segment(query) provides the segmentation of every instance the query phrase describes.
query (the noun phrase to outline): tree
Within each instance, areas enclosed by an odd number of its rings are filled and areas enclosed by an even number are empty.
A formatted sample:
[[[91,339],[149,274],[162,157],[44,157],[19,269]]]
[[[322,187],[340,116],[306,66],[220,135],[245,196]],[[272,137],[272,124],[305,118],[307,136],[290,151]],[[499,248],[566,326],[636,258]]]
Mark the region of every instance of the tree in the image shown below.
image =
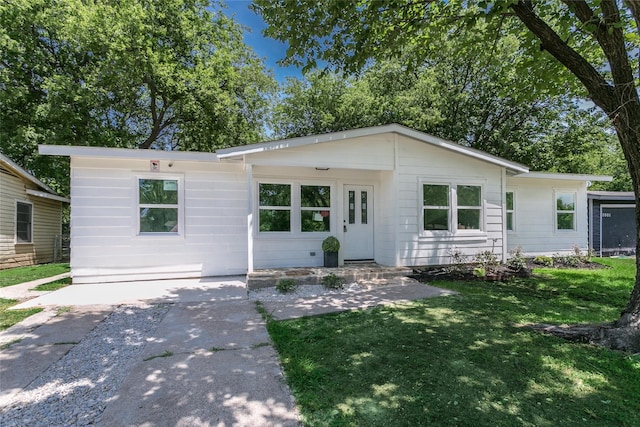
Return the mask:
[[[318,59],[347,71],[359,70],[370,60],[393,56],[406,50],[413,52],[409,67],[422,63],[428,49],[446,38],[455,37],[456,31],[468,25],[478,30],[477,42],[471,46],[480,55],[490,52],[495,41],[506,34],[515,34],[519,43],[519,52],[505,67],[539,78],[539,90],[560,93],[579,94],[578,89],[607,115],[615,131],[627,163],[636,197],[637,251],[640,252],[640,102],[637,89],[638,76],[633,76],[638,67],[637,53],[640,46],[640,3],[636,0],[586,0],[544,1],[498,0],[494,1],[440,0],[381,1],[363,0],[358,2],[325,0],[255,0],[255,9],[269,25],[264,33],[289,44],[286,61],[305,65],[307,69],[316,67]],[[640,268],[638,268],[634,287],[627,305],[614,323],[605,327],[581,328],[578,333],[615,348],[640,348]]]
[[[220,147],[256,142],[263,138],[263,120],[275,83],[263,64],[243,42],[241,28],[222,13],[223,4],[206,0],[127,0],[115,2],[17,0],[0,3],[0,135],[3,153],[37,175],[59,179],[64,192],[66,171],[57,169],[59,162],[50,158],[43,159],[35,154],[39,143],[209,151]]]
[[[343,76],[330,72],[310,71],[303,79],[289,78],[282,88],[283,95],[274,106],[271,124],[275,137],[286,138],[380,125],[395,122],[515,161],[527,164],[533,169],[577,173],[606,173],[614,176],[614,183],[597,183],[594,189],[631,189],[629,175],[620,150],[612,140],[613,135],[602,114],[578,107],[576,101],[566,96],[544,96],[537,100],[535,96],[515,94],[509,88],[515,84],[517,75],[500,70],[504,59],[514,54],[511,49],[503,49],[490,61],[480,59],[473,53],[456,55],[446,46],[442,46],[424,64],[409,74],[399,61],[380,61],[368,67],[358,76]],[[526,82],[518,93],[533,89],[534,82]]]

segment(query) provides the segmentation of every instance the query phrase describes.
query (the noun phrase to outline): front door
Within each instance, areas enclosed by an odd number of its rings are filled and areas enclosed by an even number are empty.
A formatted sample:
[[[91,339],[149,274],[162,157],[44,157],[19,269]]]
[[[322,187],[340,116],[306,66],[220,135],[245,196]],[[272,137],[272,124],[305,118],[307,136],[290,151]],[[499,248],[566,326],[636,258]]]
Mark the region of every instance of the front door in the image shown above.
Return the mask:
[[[345,261],[352,260],[368,260],[374,258],[373,205],[373,186],[365,186],[345,185],[344,190],[344,232],[343,236],[344,242],[344,249],[343,253]]]

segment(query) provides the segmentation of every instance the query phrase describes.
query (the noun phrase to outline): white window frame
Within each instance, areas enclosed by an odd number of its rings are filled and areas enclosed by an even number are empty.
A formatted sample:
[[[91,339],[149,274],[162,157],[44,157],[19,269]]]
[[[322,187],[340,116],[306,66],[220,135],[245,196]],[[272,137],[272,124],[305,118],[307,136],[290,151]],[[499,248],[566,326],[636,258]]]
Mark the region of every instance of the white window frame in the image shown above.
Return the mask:
[[[33,244],[34,240],[34,216],[33,203],[25,200],[15,199],[14,211],[15,215],[14,220],[14,242],[16,245],[25,244],[23,245]],[[29,220],[30,228],[30,241],[20,241],[18,238],[18,204],[30,205],[30,216]]]
[[[295,188],[294,183],[286,181],[270,180],[260,180],[256,182],[255,189],[256,198],[255,205],[257,207],[256,224],[257,222],[256,230],[258,234],[271,236],[276,235],[291,235],[295,229],[294,226],[294,207]],[[273,185],[289,185],[290,189],[290,206],[280,206],[260,205],[260,184]],[[290,228],[289,231],[260,231],[260,210],[278,210],[289,211]]]
[[[516,232],[517,228],[516,221],[516,208],[517,204],[516,197],[516,189],[507,189],[505,192],[505,230],[511,233]],[[512,209],[509,209],[507,203],[507,196],[506,198],[507,193],[512,193],[513,206]],[[508,229],[508,221],[507,219],[510,212],[512,215],[512,229]]]
[[[418,181],[418,230],[419,236],[424,238],[445,239],[486,239],[486,181],[475,179],[462,179],[458,180],[425,178],[419,178]],[[423,185],[449,185],[449,212],[448,216],[449,230],[424,230],[424,209],[432,207],[432,205],[424,206],[424,198]],[[457,186],[473,186],[480,187],[481,195],[480,193],[481,204],[479,208],[480,214],[480,229],[458,229],[458,209],[471,208],[478,208],[473,206],[469,207],[462,206],[458,206],[457,199]]]
[[[421,181],[419,187],[420,208],[419,223],[418,225],[422,235],[440,236],[450,234],[453,226],[452,220],[453,218],[452,210],[453,212],[453,197],[452,184],[449,182],[427,181]],[[424,217],[426,208],[427,209],[447,210],[447,218],[448,226],[447,230],[424,230]],[[424,185],[442,186],[446,186],[448,190],[448,206],[432,205],[425,205],[424,196]]]
[[[184,176],[181,174],[165,174],[151,173],[149,174],[139,174],[134,177],[134,190],[135,203],[133,203],[135,210],[133,217],[135,224],[133,228],[137,237],[146,238],[156,238],[160,237],[179,238],[184,238],[185,234],[184,205]],[[178,201],[177,205],[159,204],[140,204],[140,179],[149,180],[168,180],[177,181],[178,189]],[[140,229],[140,209],[145,207],[166,208],[178,208],[178,218],[177,222],[178,228],[178,232],[142,232]]]
[[[554,232],[559,233],[571,233],[577,231],[577,212],[576,208],[577,204],[577,192],[574,190],[554,189],[553,195],[554,195],[553,201],[554,223]],[[557,206],[558,196],[562,194],[569,194],[573,196],[574,210],[558,210]],[[570,229],[558,229],[558,213],[571,213],[573,216],[573,227]]]
[[[333,226],[334,218],[332,214],[333,212],[333,187],[329,184],[322,184],[301,182],[297,187],[297,193],[299,197],[299,217],[300,215],[299,228],[295,231],[298,231],[303,234],[308,235],[330,234],[334,227]],[[316,207],[308,207],[302,206],[302,186],[315,187],[329,187],[330,195],[329,202],[330,206]],[[329,225],[329,231],[302,231],[302,211],[319,211],[329,211],[330,224]]]
[[[455,203],[455,210],[456,208],[455,217],[456,223],[455,221],[456,232],[472,232],[474,233],[481,232],[485,229],[484,224],[484,217],[483,208],[484,210],[483,186],[479,184],[457,183],[453,192],[456,198]],[[478,187],[480,188],[480,205],[474,205],[470,206],[464,205],[458,205],[458,197],[457,191],[459,186]],[[458,211],[459,209],[475,210],[479,211],[479,229],[458,229]],[[452,222],[452,226],[454,225]]]
[[[277,237],[302,238],[326,238],[336,231],[336,192],[336,183],[333,181],[321,180],[323,181],[309,180],[288,180],[273,178],[263,178],[259,177],[254,179],[254,193],[255,219],[254,236],[262,238]],[[279,209],[284,207],[280,207],[260,206],[259,188],[260,184],[282,184],[291,186],[291,197],[290,216],[291,227],[290,231],[260,231],[260,209]],[[311,207],[302,207],[301,198],[301,186],[328,186],[330,189],[330,207],[325,208]],[[301,214],[302,210],[328,210],[330,213],[330,231],[317,232],[309,231],[303,232]]]

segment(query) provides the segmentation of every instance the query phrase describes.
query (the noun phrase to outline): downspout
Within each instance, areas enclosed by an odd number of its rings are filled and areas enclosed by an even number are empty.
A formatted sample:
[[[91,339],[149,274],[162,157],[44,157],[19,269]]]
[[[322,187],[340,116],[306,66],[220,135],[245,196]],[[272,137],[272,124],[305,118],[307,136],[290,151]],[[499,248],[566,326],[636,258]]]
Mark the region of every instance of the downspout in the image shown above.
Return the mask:
[[[398,189],[399,183],[399,168],[400,164],[399,157],[399,147],[398,134],[394,132],[394,159],[393,182],[392,184],[393,188],[393,197],[395,198],[392,206],[393,212],[392,216],[394,223],[393,249],[394,253],[394,266],[399,266],[404,265],[401,261],[399,246],[400,223],[398,203],[399,205],[399,193]]]

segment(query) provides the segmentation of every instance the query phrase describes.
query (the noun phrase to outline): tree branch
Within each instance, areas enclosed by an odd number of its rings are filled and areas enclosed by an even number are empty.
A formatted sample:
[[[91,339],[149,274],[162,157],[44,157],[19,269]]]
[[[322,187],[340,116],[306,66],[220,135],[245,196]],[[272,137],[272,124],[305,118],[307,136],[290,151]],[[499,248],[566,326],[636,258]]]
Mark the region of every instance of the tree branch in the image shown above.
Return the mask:
[[[512,10],[523,23],[541,42],[541,48],[547,51],[570,71],[582,82],[589,92],[590,98],[609,115],[614,114],[617,104],[613,101],[614,89],[592,65],[572,48],[545,22],[534,12],[530,2],[520,1],[511,5]]]
[[[640,0],[625,0],[626,3],[631,11],[631,12],[636,24],[636,29],[640,35]],[[639,66],[638,74],[638,78],[640,78],[640,51],[638,54],[638,68]]]

